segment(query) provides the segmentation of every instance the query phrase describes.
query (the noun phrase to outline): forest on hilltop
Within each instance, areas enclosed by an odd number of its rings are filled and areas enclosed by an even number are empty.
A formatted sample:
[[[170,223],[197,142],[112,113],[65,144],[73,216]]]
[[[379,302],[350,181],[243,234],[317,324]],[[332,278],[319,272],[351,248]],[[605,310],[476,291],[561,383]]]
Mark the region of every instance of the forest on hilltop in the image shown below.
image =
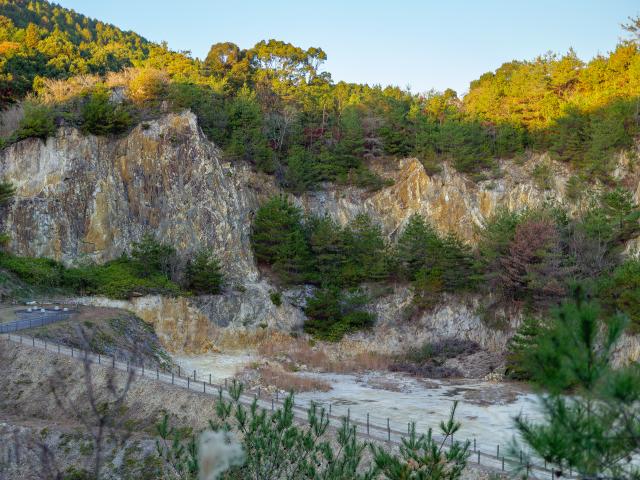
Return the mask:
[[[418,157],[431,173],[438,171],[443,161],[450,161],[456,169],[479,179],[499,175],[496,159],[517,158],[527,151],[550,151],[555,158],[573,165],[578,183],[597,179],[610,183],[616,152],[632,146],[634,137],[640,132],[640,57],[637,19],[624,27],[630,35],[609,53],[584,62],[571,50],[564,55],[546,54],[529,61],[511,61],[473,81],[462,99],[455,91],[415,93],[396,87],[335,82],[321,67],[328,55],[320,48],[301,48],[281,40],[265,40],[246,50],[230,42],[213,44],[205,60],[193,59],[188,52],[172,52],[167,45],[150,42],[139,36],[42,0],[0,0],[0,105],[5,106],[28,97],[28,103],[45,104],[28,109],[32,123],[13,139],[51,135],[53,118],[62,117],[96,134],[116,134],[155,109],[161,100],[168,100],[174,108],[192,108],[208,136],[225,149],[229,158],[249,160],[266,173],[276,174],[282,185],[295,193],[313,189],[326,180],[377,189],[384,183],[365,167],[371,158]],[[104,90],[118,85],[128,87],[132,101],[116,112],[106,102]]]
[[[573,282],[583,283],[608,311],[623,310],[640,330],[640,263],[622,254],[628,241],[638,235],[640,211],[631,194],[611,176],[619,152],[632,149],[640,130],[640,18],[624,26],[629,36],[608,53],[584,63],[572,50],[563,55],[546,54],[529,61],[511,61],[473,81],[462,99],[452,90],[417,94],[397,87],[336,82],[321,68],[328,55],[319,47],[303,48],[279,40],[265,40],[246,50],[230,42],[214,43],[203,61],[111,26],[42,0],[0,0],[0,100],[5,108],[20,102],[25,112],[14,134],[3,143],[53,135],[58,124],[74,125],[93,135],[119,135],[139,122],[171,110],[192,109],[206,135],[223,149],[228,160],[251,162],[257,169],[274,176],[286,191],[298,193],[323,187],[323,183],[352,184],[374,190],[386,183],[368,168],[369,161],[393,162],[402,157],[416,156],[432,174],[446,162],[477,180],[501,175],[497,159],[519,158],[533,151],[548,151],[556,160],[569,163],[574,173],[566,190],[581,196],[596,179],[607,187],[590,198],[574,216],[556,206],[545,206],[535,211],[498,213],[480,229],[475,250],[453,236],[441,236],[425,218],[412,217],[394,243],[387,242],[375,220],[361,216],[345,227],[330,219],[307,216],[284,197],[274,197],[259,209],[252,225],[252,245],[259,264],[270,268],[277,286],[308,284],[318,287],[306,307],[307,331],[331,340],[374,323],[362,285],[398,281],[412,284],[415,312],[434,306],[444,293],[471,292],[484,294],[488,319],[502,305],[516,305],[536,316],[567,296]],[[151,271],[126,257],[103,266],[69,269],[49,260],[4,256],[0,265],[24,279],[48,278],[47,283],[84,292],[98,292],[121,298],[135,291],[180,292],[161,260]],[[188,291],[220,293],[223,279],[217,261],[206,252],[191,261]],[[173,249],[147,237],[142,246],[168,259]],[[545,176],[544,165],[537,165],[533,175]],[[115,279],[127,277],[126,285],[114,284]]]

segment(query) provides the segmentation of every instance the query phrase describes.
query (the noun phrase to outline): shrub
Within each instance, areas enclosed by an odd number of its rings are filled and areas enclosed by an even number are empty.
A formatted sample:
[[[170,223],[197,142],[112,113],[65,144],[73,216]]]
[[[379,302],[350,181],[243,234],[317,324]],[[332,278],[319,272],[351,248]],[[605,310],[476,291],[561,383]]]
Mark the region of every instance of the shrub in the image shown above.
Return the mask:
[[[216,419],[210,420],[210,426],[213,431],[232,432],[242,443],[244,462],[237,466],[235,461],[223,478],[243,478],[270,479],[280,478],[340,480],[344,479],[359,480],[378,478],[393,480],[424,478],[447,480],[459,480],[469,457],[469,441],[462,443],[452,440],[461,425],[454,420],[457,401],[453,405],[449,418],[440,425],[442,439],[435,439],[431,429],[424,435],[418,435],[414,424],[410,425],[408,438],[403,438],[399,454],[371,444],[371,464],[363,461],[366,444],[358,442],[355,428],[348,417],[343,417],[341,426],[333,434],[333,442],[329,437],[329,419],[325,410],[313,402],[307,413],[307,422],[296,422],[293,393],[286,398],[282,407],[270,412],[259,407],[256,400],[248,407],[242,403],[243,386],[234,381],[226,396],[221,391],[216,406]],[[199,458],[206,450],[195,448],[195,436],[190,432],[185,435],[184,430],[170,425],[167,415],[157,425],[158,436],[157,451],[169,472],[183,472],[185,477],[194,478],[198,473],[198,468],[211,463],[211,459]]]
[[[0,254],[0,267],[4,268],[10,271],[23,281],[31,285],[42,287],[58,287],[63,285],[64,268],[63,264],[47,258],[20,257],[7,254]]]
[[[640,260],[629,260],[618,267],[613,271],[611,275],[603,278],[599,281],[598,296],[603,307],[612,313],[617,312],[621,312],[628,316],[630,323],[630,331],[634,333],[640,332]]]
[[[169,83],[169,78],[166,72],[152,68],[144,68],[137,73],[129,82],[128,87],[129,97],[135,102],[140,104],[157,100],[165,94]]]
[[[194,258],[189,260],[186,267],[186,278],[187,288],[192,291],[199,294],[217,294],[221,292],[223,280],[219,262],[212,253],[206,250],[201,250],[195,254]]]
[[[307,319],[304,325],[305,331],[321,339],[331,341],[339,341],[344,335],[373,325],[376,317],[372,314],[359,309],[366,301],[365,297],[358,294],[344,295],[338,287],[326,287],[317,289],[313,297],[308,299],[305,309]]]
[[[280,293],[275,291],[274,292],[270,292],[270,299],[273,304],[277,307],[281,306],[282,304],[282,297]]]
[[[180,293],[180,288],[161,273],[154,273],[140,277],[139,265],[126,257],[123,257],[100,266],[88,267],[82,277],[89,285],[87,293],[102,295],[116,299],[127,299],[137,295],[156,294],[176,295]]]
[[[157,293],[171,295],[175,295],[181,293],[179,287],[165,276],[158,273],[144,277],[140,277],[138,265],[126,256],[101,265],[88,265],[79,267],[67,268],[60,263],[50,259],[44,258],[20,257],[7,254],[0,254],[0,267],[10,271],[27,284],[43,288],[63,288],[82,295],[89,294],[102,295],[116,299],[127,299],[135,295],[140,295]]]
[[[44,105],[32,104],[26,104],[24,116],[20,122],[19,127],[15,134],[16,140],[20,140],[33,137],[38,138],[45,139],[55,134],[54,112],[48,107]]]
[[[224,145],[225,140],[226,115],[223,98],[213,90],[207,86],[172,82],[169,86],[168,96],[170,100],[175,108],[184,108],[189,109],[195,113],[198,118],[198,122],[207,137],[219,145]]]
[[[155,239],[153,235],[145,233],[139,242],[133,242],[131,256],[141,276],[146,277],[159,274],[169,277],[172,268],[175,262],[175,250],[172,246],[164,244]]]
[[[131,117],[124,107],[118,105],[114,105],[109,99],[109,91],[103,88],[99,88],[92,93],[82,109],[82,127],[83,131],[98,135],[116,134],[127,130],[130,126],[132,122]]]

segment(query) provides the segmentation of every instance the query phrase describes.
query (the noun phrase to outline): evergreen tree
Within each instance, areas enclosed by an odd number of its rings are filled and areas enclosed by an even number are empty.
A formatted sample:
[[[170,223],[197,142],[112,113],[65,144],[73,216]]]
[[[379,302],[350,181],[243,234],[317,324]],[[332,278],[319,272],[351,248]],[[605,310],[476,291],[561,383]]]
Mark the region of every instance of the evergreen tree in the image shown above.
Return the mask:
[[[225,151],[230,157],[254,162],[259,169],[267,173],[273,173],[275,169],[271,151],[268,147],[265,135],[262,130],[263,124],[262,113],[253,93],[247,87],[243,87],[236,97],[231,100],[226,109],[227,125],[227,146]]]
[[[86,132],[92,133],[96,135],[116,134],[124,131],[131,125],[132,121],[131,117],[127,111],[121,106],[117,106],[110,102],[109,93],[105,88],[97,88],[90,96],[88,100],[84,105],[82,109],[82,129]]]
[[[543,333],[543,324],[541,319],[537,317],[528,315],[524,317],[514,336],[510,339],[507,350],[507,374],[512,378],[519,380],[530,380],[530,373],[526,370],[525,359],[531,350],[536,348],[539,336]]]
[[[302,212],[288,200],[286,196],[281,195],[273,198],[259,208],[254,219],[251,237],[252,244],[257,260],[273,266],[276,271],[283,276],[282,280],[288,283],[295,283],[304,281],[310,265],[311,258],[304,234],[302,223]]]
[[[343,271],[347,258],[344,233],[342,228],[329,216],[325,216],[320,218],[316,217],[311,219],[308,223],[309,239],[310,248],[314,258],[314,269],[315,281],[322,284],[343,285]]]
[[[409,219],[396,244],[394,259],[398,273],[403,278],[410,280],[414,280],[419,270],[425,267],[433,267],[435,259],[432,256],[439,241],[437,234],[433,228],[418,214],[413,214]]]
[[[343,270],[342,277],[347,285],[355,286],[365,281],[379,281],[385,279],[388,275],[388,256],[386,247],[380,227],[374,223],[368,215],[360,213],[344,232],[345,240],[345,254],[346,260]]]
[[[0,184],[0,208],[4,207],[12,202],[15,194],[15,187],[11,182],[3,181]],[[10,239],[10,235],[5,232],[0,232],[0,246],[6,246]]]
[[[581,289],[577,287],[572,300],[558,308],[537,341],[523,358],[523,365],[530,374],[532,379],[544,392],[538,397],[543,416],[541,421],[533,421],[521,416],[516,417],[516,426],[523,440],[538,456],[555,465],[561,475],[570,470],[584,478],[637,478],[640,472],[635,460],[640,451],[640,377],[640,369],[636,363],[618,368],[613,367],[613,356],[626,326],[626,319],[620,315],[603,319],[597,305],[587,300]]]
[[[131,256],[141,277],[148,277],[159,274],[167,277],[171,277],[172,269],[175,263],[175,250],[172,246],[159,242],[151,233],[145,233],[139,242],[133,242],[132,247]]]
[[[196,293],[201,294],[217,294],[221,292],[223,282],[223,278],[219,262],[211,252],[207,250],[200,250],[195,255],[187,264],[186,269],[186,278],[187,288]]]

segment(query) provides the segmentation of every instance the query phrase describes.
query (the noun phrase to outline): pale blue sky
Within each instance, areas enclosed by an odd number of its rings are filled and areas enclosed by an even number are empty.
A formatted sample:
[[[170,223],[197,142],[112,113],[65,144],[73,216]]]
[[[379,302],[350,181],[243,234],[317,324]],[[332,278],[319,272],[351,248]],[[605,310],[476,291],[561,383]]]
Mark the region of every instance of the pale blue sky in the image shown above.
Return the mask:
[[[61,5],[139,33],[152,41],[167,41],[171,49],[191,51],[194,56],[203,58],[213,42],[231,41],[246,49],[262,39],[276,38],[304,47],[321,46],[329,56],[324,68],[331,72],[334,79],[373,84],[411,86],[413,91],[440,90],[450,87],[461,93],[466,91],[470,81],[512,59],[529,59],[548,51],[564,53],[572,46],[582,59],[612,50],[623,35],[620,25],[628,16],[640,15],[640,0],[397,0],[391,1],[359,0],[286,1],[282,0],[57,0]]]

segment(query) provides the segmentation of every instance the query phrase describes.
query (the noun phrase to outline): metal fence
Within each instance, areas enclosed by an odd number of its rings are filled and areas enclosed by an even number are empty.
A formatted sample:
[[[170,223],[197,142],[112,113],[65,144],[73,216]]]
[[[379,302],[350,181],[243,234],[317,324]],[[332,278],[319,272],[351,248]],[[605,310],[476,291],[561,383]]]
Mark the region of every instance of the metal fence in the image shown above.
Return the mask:
[[[198,376],[196,370],[187,375],[179,366],[176,370],[163,369],[142,364],[134,365],[126,360],[94,353],[88,351],[13,333],[4,333],[0,336],[10,341],[76,358],[88,360],[93,363],[125,371],[133,370],[141,377],[154,380],[199,394],[217,396],[222,393],[228,399],[228,380],[221,384],[212,383],[211,376]],[[497,445],[491,450],[474,439],[469,440],[470,449],[469,466],[483,469],[495,473],[518,471],[526,471],[530,477],[554,479],[555,469],[545,463],[531,461],[529,456],[520,451],[518,455],[509,454],[509,450]],[[363,418],[354,418],[348,407],[313,402],[318,406],[325,409],[332,429],[338,429],[346,417],[356,429],[356,434],[363,439],[396,447],[401,446],[403,438],[407,436],[410,423],[401,430],[386,417],[386,422],[367,413]],[[258,388],[254,393],[243,393],[240,402],[244,405],[249,405],[255,400],[261,408],[273,410],[283,405],[283,399],[278,391],[273,394],[265,394]],[[294,404],[294,413],[298,423],[306,423],[309,405]],[[442,437],[434,435],[435,440],[442,441]],[[457,438],[454,440],[464,442],[465,439]],[[570,478],[573,476],[571,471],[569,476],[563,475]]]
[[[12,322],[0,323],[0,333],[8,333],[31,328],[40,327],[67,319],[71,315],[76,312],[70,311],[66,311],[45,310],[45,312],[36,311],[32,312],[20,312],[21,316],[26,318],[20,318]]]

